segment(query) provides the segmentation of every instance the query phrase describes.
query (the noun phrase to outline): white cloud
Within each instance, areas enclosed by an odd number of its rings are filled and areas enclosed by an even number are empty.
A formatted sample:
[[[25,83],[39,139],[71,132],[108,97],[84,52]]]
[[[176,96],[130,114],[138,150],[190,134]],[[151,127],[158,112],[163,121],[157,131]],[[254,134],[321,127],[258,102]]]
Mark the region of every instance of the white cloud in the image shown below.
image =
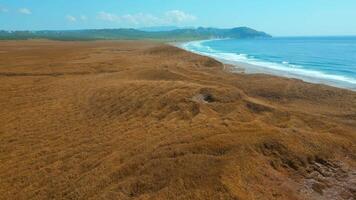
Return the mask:
[[[114,14],[105,12],[99,12],[98,15],[98,19],[105,21],[116,22],[118,22],[120,19],[120,17]]]
[[[8,9],[6,7],[0,6],[0,13],[4,13],[8,12]]]
[[[67,15],[66,18],[69,22],[76,22],[77,20],[77,18],[71,15]]]
[[[171,11],[167,11],[164,15],[159,17],[149,14],[141,13],[122,15],[118,15],[111,13],[103,12],[99,12],[97,18],[101,20],[110,22],[119,23],[125,24],[131,26],[143,26],[164,25],[175,24],[188,23],[193,21],[196,20],[196,17],[190,14],[188,14],[182,11],[177,10],[173,10]]]
[[[64,18],[68,19],[66,20],[72,23],[79,21],[87,21],[88,19],[89,18],[85,15],[76,16],[70,15],[66,15],[66,17]]]
[[[30,9],[26,8],[21,8],[17,11],[20,13],[25,15],[29,15],[33,13],[32,12]]]
[[[86,15],[81,15],[80,18],[82,21],[86,21],[88,19]]]
[[[180,23],[192,21],[196,20],[196,17],[190,14],[188,14],[182,11],[178,10],[170,10],[172,11],[167,11],[165,14],[166,19],[171,23]]]
[[[138,13],[139,14],[129,15],[131,14],[125,15],[120,17],[122,21],[124,21],[128,23],[128,24],[137,25],[150,25],[159,24],[161,21],[162,20],[152,15],[148,14]]]

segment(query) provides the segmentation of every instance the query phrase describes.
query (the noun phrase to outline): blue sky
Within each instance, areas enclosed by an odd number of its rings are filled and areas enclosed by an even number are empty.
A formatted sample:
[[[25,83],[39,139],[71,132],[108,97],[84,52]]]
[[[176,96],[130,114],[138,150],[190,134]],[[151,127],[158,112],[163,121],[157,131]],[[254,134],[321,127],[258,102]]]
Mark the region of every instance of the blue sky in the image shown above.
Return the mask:
[[[231,27],[246,26],[267,32],[275,36],[308,35],[356,35],[356,0],[275,0],[0,0],[0,30],[53,30],[99,28],[116,28],[160,26],[193,26],[216,27]]]

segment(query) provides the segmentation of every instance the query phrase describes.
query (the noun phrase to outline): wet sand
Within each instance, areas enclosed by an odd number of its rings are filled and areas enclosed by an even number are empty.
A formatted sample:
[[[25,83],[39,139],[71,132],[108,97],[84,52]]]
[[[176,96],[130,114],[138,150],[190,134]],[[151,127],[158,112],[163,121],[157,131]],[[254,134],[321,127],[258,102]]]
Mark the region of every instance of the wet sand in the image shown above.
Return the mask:
[[[307,83],[298,80],[258,74],[231,73],[219,62],[207,57],[199,56],[171,46],[156,43],[123,41],[113,42],[60,42],[40,41],[0,41],[0,199],[215,199],[351,199],[355,196],[356,162],[356,92],[327,86]]]

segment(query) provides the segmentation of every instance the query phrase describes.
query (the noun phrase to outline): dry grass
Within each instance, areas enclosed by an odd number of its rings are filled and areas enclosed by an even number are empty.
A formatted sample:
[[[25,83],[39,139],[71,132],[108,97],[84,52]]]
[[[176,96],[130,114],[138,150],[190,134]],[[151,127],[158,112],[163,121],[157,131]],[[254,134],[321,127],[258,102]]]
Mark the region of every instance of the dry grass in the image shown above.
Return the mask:
[[[355,197],[356,143],[356,93],[321,85],[308,84],[301,81],[262,75],[232,74],[222,70],[222,64],[209,58],[199,56],[165,45],[142,42],[76,42],[20,41],[18,42],[0,42],[0,199],[202,199],[351,199]]]

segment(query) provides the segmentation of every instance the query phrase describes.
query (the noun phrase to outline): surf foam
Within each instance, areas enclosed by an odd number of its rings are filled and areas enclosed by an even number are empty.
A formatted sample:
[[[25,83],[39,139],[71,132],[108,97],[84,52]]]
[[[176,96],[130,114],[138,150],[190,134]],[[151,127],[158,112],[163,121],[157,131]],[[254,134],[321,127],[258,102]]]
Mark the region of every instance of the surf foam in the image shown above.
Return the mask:
[[[349,89],[356,90],[356,79],[351,78],[340,75],[331,74],[327,74],[323,72],[309,69],[299,65],[294,65],[287,61],[284,61],[280,63],[276,63],[257,59],[252,56],[245,54],[241,54],[231,53],[219,51],[203,44],[212,40],[203,40],[201,41],[195,41],[182,44],[180,47],[186,50],[202,55],[211,57],[223,62],[231,64],[245,63],[253,66],[246,68],[246,73],[265,73],[284,76],[292,78],[298,78],[309,82],[316,83],[322,83]]]

